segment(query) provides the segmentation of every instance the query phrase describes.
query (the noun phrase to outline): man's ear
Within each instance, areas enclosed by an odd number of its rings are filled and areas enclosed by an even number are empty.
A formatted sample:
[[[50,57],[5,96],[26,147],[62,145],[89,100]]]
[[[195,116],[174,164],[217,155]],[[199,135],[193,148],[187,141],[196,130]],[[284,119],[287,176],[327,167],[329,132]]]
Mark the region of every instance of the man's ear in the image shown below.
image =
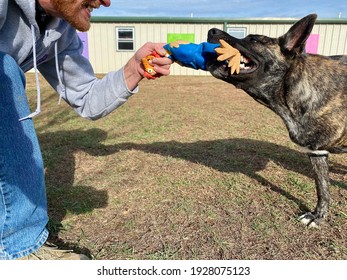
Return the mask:
[[[290,28],[288,32],[279,38],[280,46],[283,54],[288,55],[294,57],[294,56],[303,52],[305,47],[306,42],[312,30],[314,25],[317,18],[317,14],[310,14],[297,22]]]

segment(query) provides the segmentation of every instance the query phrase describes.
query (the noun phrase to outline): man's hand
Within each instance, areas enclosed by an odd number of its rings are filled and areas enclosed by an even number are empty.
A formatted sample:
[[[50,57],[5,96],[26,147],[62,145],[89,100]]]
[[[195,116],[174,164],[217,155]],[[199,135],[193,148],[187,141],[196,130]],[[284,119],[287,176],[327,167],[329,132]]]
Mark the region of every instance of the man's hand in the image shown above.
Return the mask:
[[[125,78],[127,85],[130,90],[133,90],[144,77],[145,71],[142,62],[142,58],[152,54],[154,51],[163,57],[158,57],[152,58],[154,59],[148,62],[153,66],[154,71],[160,75],[166,76],[170,74],[170,65],[174,62],[170,59],[166,57],[166,50],[162,47],[166,44],[162,43],[156,43],[148,42],[140,48],[124,67]]]

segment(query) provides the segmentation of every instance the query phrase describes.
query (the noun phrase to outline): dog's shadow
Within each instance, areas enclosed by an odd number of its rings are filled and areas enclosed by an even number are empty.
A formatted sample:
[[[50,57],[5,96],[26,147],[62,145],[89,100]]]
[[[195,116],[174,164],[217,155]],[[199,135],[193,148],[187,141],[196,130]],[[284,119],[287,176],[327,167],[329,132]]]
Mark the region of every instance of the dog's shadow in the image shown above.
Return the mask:
[[[267,179],[259,174],[261,170],[265,169],[270,160],[271,161],[287,170],[299,173],[312,178],[312,171],[310,161],[306,155],[293,149],[276,144],[257,140],[240,138],[224,139],[186,143],[176,141],[158,142],[146,144],[140,144],[127,142],[114,145],[103,145],[102,143],[107,137],[107,132],[100,129],[92,129],[85,131],[78,130],[66,132],[62,131],[58,132],[41,134],[40,139],[46,155],[53,155],[50,149],[55,150],[57,146],[63,146],[65,152],[58,157],[54,158],[55,166],[63,167],[64,171],[63,177],[66,184],[72,186],[74,180],[75,160],[73,155],[75,151],[82,150],[87,153],[94,156],[104,156],[114,154],[121,150],[139,150],[148,153],[161,155],[165,157],[170,157],[182,159],[192,162],[201,164],[222,172],[235,172],[242,173],[253,179],[297,204],[301,211],[310,211],[304,202],[288,192],[277,186]],[[96,196],[102,196],[101,203],[99,199],[96,199],[95,207],[104,207],[107,203],[107,194],[93,190]],[[63,179],[53,170],[48,170],[47,175],[49,181]],[[339,165],[334,163],[334,172],[341,173],[347,173],[347,166]],[[346,185],[342,182],[337,182],[338,187],[347,189]],[[61,220],[67,211],[61,207],[62,214],[58,215]]]
[[[283,196],[297,204],[300,210],[297,214],[310,211],[310,208],[304,202],[287,191],[276,185],[261,175],[259,171],[264,170],[270,161],[271,161],[285,169],[310,177],[313,180],[312,166],[307,155],[296,150],[268,142],[250,139],[237,138],[206,141],[199,141],[191,143],[184,143],[175,141],[163,142],[157,142],[149,144],[142,144],[126,143],[115,146],[113,148],[124,150],[129,149],[140,150],[149,153],[158,154],[166,157],[170,157],[182,159],[207,166],[221,172],[231,173],[242,173]],[[347,173],[347,167],[339,164],[334,164],[334,172],[339,173]],[[347,187],[343,182],[337,182],[331,181],[340,187],[346,189]]]

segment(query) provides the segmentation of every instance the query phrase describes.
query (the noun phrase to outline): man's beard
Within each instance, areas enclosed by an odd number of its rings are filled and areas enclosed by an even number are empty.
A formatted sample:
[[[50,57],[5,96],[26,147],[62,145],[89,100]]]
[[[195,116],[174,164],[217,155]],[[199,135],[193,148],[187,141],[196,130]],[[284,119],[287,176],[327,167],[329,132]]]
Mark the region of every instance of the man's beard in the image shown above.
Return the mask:
[[[86,18],[79,15],[80,11],[81,13],[82,8],[86,6],[86,4],[95,2],[96,1],[87,0],[83,1],[80,6],[76,4],[76,0],[54,0],[52,3],[55,9],[61,14],[64,19],[68,22],[75,28],[80,31],[88,31],[90,28],[90,21],[86,19]]]

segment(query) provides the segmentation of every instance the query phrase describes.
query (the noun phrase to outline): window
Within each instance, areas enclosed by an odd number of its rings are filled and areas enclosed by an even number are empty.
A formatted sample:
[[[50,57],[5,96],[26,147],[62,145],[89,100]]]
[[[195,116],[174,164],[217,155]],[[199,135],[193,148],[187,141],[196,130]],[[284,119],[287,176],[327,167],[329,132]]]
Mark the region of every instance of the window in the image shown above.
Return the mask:
[[[227,33],[232,36],[236,38],[241,39],[245,37],[246,37],[246,28],[242,27],[228,27],[227,29]]]
[[[117,27],[116,30],[116,43],[117,51],[133,51],[135,50],[134,41],[134,27]]]

